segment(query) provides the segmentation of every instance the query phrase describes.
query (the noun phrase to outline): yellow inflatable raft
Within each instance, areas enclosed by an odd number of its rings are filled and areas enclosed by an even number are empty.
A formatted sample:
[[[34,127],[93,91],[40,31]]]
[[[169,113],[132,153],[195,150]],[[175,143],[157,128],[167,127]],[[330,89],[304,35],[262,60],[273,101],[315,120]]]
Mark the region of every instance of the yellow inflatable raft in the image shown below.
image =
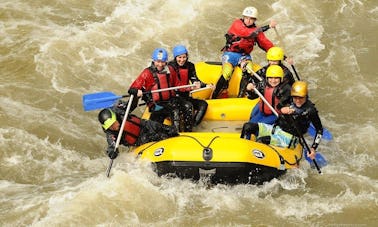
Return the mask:
[[[198,132],[196,133],[181,133],[180,136],[171,138],[157,142],[153,142],[137,147],[132,151],[136,156],[153,163],[154,168],[159,176],[166,175],[189,179],[198,180],[205,177],[212,183],[226,183],[230,184],[243,183],[260,184],[264,182],[280,176],[285,173],[287,169],[296,168],[302,156],[302,148],[300,144],[294,149],[281,148],[239,138],[240,133],[224,133]]]
[[[240,139],[240,131],[234,132],[200,132],[180,133],[180,136],[167,139],[162,141],[150,143],[134,148],[132,152],[137,156],[152,163],[158,175],[171,175],[183,178],[198,180],[205,177],[213,183],[246,183],[259,184],[277,177],[285,173],[287,169],[296,168],[302,157],[302,148],[299,144],[293,149],[284,148],[272,146],[251,140]],[[205,99],[208,104],[208,109],[201,124],[211,121],[220,121],[224,122],[237,121],[248,122],[251,111],[258,101],[258,99],[252,100],[245,98],[235,98],[239,91],[239,85],[242,73],[240,68],[236,67],[233,75],[229,83],[226,95],[230,98],[214,99],[209,99],[211,96],[211,90],[204,90],[199,92],[193,93],[193,97],[201,99]],[[201,62],[196,64],[197,75],[203,82],[215,84],[221,74],[221,62]],[[149,112],[147,108],[142,117],[148,120],[149,116]],[[255,70],[259,69],[259,65],[255,65]]]

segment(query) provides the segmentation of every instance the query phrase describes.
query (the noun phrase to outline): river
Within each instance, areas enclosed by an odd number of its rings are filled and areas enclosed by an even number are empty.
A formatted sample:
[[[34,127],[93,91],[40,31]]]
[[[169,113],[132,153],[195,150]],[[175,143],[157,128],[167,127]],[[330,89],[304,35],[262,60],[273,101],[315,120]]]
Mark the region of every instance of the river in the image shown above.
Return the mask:
[[[377,71],[374,67],[377,61],[378,7],[377,1],[365,0],[295,0],[238,1],[118,0],[48,0],[1,0],[0,5],[0,89],[0,167],[0,226],[305,226],[376,226],[378,222],[378,167],[377,163],[378,131],[377,102],[378,96]],[[271,29],[265,33],[275,44],[284,48],[288,56],[292,56],[301,79],[309,82],[310,96],[319,111],[323,124],[335,137],[330,141],[323,141],[318,149],[329,160],[321,176],[305,162],[299,169],[288,172],[284,177],[261,185],[218,185],[211,187],[186,180],[158,178],[147,164],[137,162],[125,151],[115,161],[110,178],[106,178],[105,173],[109,160],[104,154],[106,142],[97,118],[97,111],[84,112],[81,99],[84,94],[102,91],[111,91],[117,94],[125,94],[130,84],[143,69],[149,65],[152,51],[157,47],[165,47],[170,51],[175,44],[184,44],[189,48],[191,62],[220,61],[225,34],[233,19],[240,17],[243,9],[251,5],[259,10],[258,25],[266,25],[272,18],[278,21],[277,34]],[[257,47],[253,53],[255,62],[265,66],[265,53]]]

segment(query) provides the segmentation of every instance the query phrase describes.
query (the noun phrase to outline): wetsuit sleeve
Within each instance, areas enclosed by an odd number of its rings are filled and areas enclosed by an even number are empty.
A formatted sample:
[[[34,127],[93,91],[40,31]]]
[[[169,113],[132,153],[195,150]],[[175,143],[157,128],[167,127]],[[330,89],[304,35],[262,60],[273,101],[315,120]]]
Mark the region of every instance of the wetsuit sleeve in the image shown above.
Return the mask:
[[[268,25],[264,25],[266,26],[262,26],[261,28],[263,32],[264,32],[270,29],[270,26]]]
[[[289,106],[291,102],[291,86],[287,84],[283,84],[281,89],[280,90],[278,95],[279,99],[279,103],[277,105],[277,109],[281,110],[280,109],[286,106]]]
[[[188,75],[191,82],[193,83],[197,81],[199,81],[201,85],[201,88],[206,87],[206,83],[203,83],[198,77],[196,73],[195,65],[193,63],[189,62],[188,63],[188,74],[190,75]]]
[[[311,146],[312,148],[316,149],[318,146],[321,140],[323,133],[323,127],[319,116],[318,113],[317,109],[314,106],[309,113],[309,118],[313,125],[314,125],[316,132],[316,136],[315,134],[314,140]]]

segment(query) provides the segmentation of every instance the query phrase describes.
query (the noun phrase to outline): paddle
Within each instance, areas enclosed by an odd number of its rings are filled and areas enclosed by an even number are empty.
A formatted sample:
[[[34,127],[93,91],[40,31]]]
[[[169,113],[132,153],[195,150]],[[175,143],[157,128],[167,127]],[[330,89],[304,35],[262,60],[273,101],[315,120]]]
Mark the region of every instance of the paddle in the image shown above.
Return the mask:
[[[324,127],[323,128],[323,132],[322,139],[328,140],[332,140],[333,137],[330,131]],[[315,137],[316,133],[316,131],[313,125],[311,123],[310,126],[308,130],[309,135],[312,135],[310,136]],[[297,80],[301,80],[298,73],[297,72],[295,67],[294,64],[290,64],[291,68],[292,68],[295,75],[297,79]],[[274,31],[275,31],[277,38],[278,36],[279,42],[283,45],[281,46],[285,46],[283,42],[282,41],[281,37],[278,32],[276,28],[274,26]]]
[[[258,95],[271,110],[277,117],[279,116],[277,112],[276,111],[264,97],[256,88],[253,88],[255,93],[258,94]],[[302,143],[309,152],[310,150],[310,149],[306,141],[303,136],[300,132],[299,129],[296,124],[294,120],[292,119],[293,124]],[[321,172],[320,168],[317,163],[316,158],[312,160],[314,164],[317,169],[318,173],[321,174]],[[323,159],[325,160],[324,157]],[[308,161],[307,158],[306,160]]]
[[[127,118],[129,113],[134,96],[135,95],[130,95],[129,101],[128,103],[124,117],[119,131],[115,146],[114,151],[116,151],[119,145],[123,131],[126,121]],[[110,171],[112,167],[114,159],[110,159],[110,162],[106,172],[106,176],[109,177],[110,175]]]
[[[84,110],[87,111],[99,109],[108,108],[113,106],[115,101],[119,99],[124,97],[128,97],[130,95],[124,95],[120,96],[108,91],[104,92],[101,92],[89,94],[85,94],[82,99]],[[179,86],[173,87],[154,90],[151,91],[151,93],[155,93],[160,92],[172,90],[184,88],[188,88],[196,85],[182,85],[184,86]]]

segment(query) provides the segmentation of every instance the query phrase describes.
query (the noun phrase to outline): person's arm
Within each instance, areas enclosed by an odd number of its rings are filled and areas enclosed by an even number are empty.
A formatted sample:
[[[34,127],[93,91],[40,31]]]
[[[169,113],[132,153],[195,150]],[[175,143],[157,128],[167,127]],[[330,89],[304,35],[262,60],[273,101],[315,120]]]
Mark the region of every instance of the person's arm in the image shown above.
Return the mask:
[[[272,47],[275,45],[267,38],[263,32],[259,32],[257,36],[257,39],[256,39],[258,46],[266,52]]]
[[[316,131],[316,135],[315,135],[313,143],[312,142],[311,148],[313,148],[316,150],[321,140],[323,133],[323,127],[319,116],[318,113],[317,109],[314,106],[309,113],[309,118],[311,122],[314,126]]]
[[[200,84],[199,88],[203,88],[207,86],[207,84],[201,81],[198,77],[196,73],[195,65],[193,63],[189,62],[187,62],[188,66],[188,73],[189,78],[193,85],[195,81],[196,82],[199,82]]]
[[[143,91],[142,90],[147,87],[147,86],[150,82],[149,81],[150,75],[151,73],[148,68],[145,68],[140,74],[134,81],[130,86],[128,93],[138,97],[141,97],[143,93]],[[149,90],[148,88],[147,90]]]
[[[270,25],[266,25],[261,27],[263,32],[264,32],[270,29],[271,28],[275,28],[277,24],[278,23],[274,20],[271,20],[269,24]]]
[[[109,132],[105,132],[106,134],[106,138],[108,145],[107,150],[106,148],[106,153],[110,159],[114,159],[118,156],[119,152],[118,147],[116,150],[115,148],[116,138],[113,134]]]
[[[279,94],[277,94],[279,98],[279,103],[277,105],[277,109],[280,110],[284,107],[290,105],[291,101],[291,86],[287,84],[282,84],[279,90]]]

